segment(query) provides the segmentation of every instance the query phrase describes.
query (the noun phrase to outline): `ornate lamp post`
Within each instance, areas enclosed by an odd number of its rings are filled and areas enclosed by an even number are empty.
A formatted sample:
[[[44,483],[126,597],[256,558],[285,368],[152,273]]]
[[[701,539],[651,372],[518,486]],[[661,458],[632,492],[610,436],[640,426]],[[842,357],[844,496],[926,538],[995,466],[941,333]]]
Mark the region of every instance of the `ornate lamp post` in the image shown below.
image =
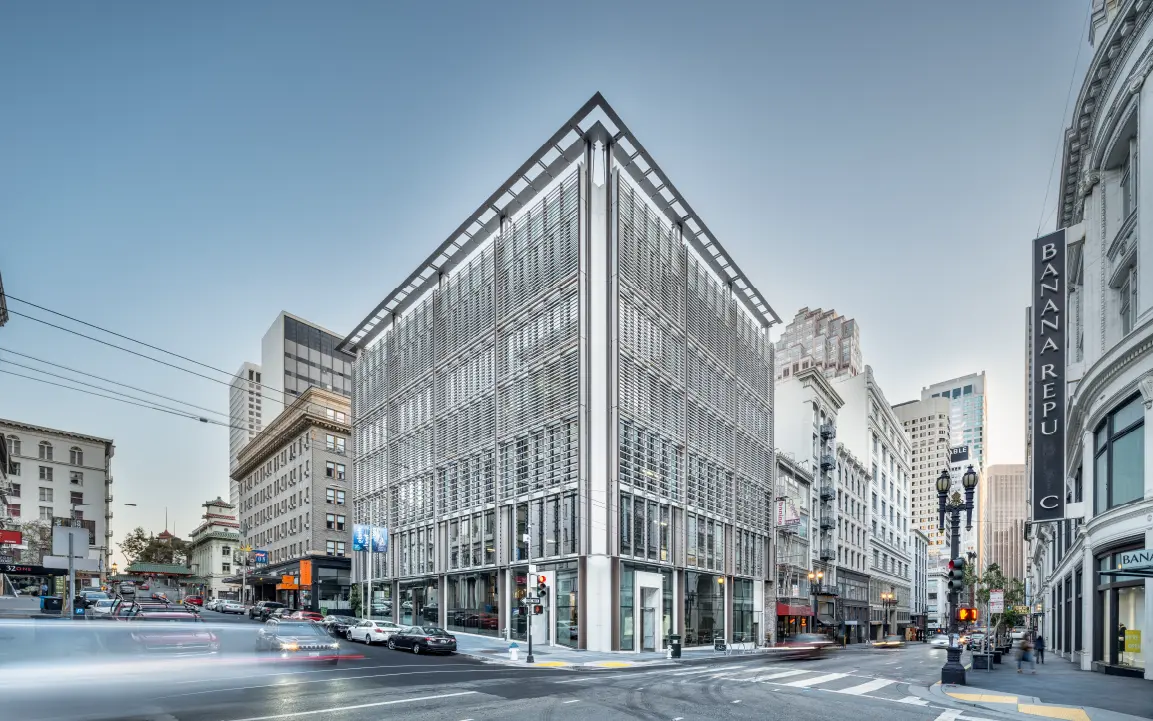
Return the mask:
[[[890,609],[896,606],[897,602],[894,591],[896,590],[891,588],[890,592],[881,592],[881,599],[884,613],[883,620],[883,630],[882,637],[888,635],[889,619]]]
[[[810,582],[810,590],[812,598],[813,617],[813,621],[810,628],[810,632],[816,633],[816,626],[819,615],[819,609],[817,599],[819,588],[823,578],[823,571],[819,570],[815,572],[809,571],[808,578]]]
[[[949,516],[950,558],[955,560],[960,558],[960,514],[963,509],[966,514],[966,530],[972,530],[973,495],[979,479],[971,464],[961,479],[964,490],[964,501],[959,491],[954,491],[949,498],[952,481],[947,469],[942,471],[936,482],[939,504],[939,530],[945,532],[946,512]],[[950,645],[947,649],[947,660],[941,671],[941,681],[945,684],[966,684],[965,670],[960,661],[961,655],[961,648],[952,642],[957,632],[958,592],[952,591],[948,595],[949,607],[948,629],[950,636]]]

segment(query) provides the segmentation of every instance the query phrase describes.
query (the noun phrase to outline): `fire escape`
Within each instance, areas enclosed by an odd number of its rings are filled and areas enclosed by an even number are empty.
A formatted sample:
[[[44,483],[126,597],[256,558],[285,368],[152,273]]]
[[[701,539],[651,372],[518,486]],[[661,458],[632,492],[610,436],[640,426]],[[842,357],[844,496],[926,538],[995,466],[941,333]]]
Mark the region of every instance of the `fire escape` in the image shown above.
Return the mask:
[[[834,611],[835,599],[837,595],[834,575],[830,572],[834,567],[836,556],[837,509],[836,502],[838,491],[834,478],[834,473],[837,463],[835,449],[836,428],[830,421],[820,425],[818,490],[820,502],[820,515],[819,557],[825,570],[821,581],[812,590],[817,602],[817,623],[827,626],[831,625],[837,615]]]

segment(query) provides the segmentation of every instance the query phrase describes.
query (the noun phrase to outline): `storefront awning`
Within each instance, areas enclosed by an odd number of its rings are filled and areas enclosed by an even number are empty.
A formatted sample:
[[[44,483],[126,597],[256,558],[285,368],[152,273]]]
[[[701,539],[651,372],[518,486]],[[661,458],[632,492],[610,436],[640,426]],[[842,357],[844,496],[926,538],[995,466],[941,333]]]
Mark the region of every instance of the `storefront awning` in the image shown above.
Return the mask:
[[[779,602],[777,604],[777,616],[812,616],[813,612],[812,608],[806,605],[794,604],[790,604]]]
[[[823,615],[818,616],[818,620],[821,625],[831,626],[835,623],[832,616],[821,614]]]

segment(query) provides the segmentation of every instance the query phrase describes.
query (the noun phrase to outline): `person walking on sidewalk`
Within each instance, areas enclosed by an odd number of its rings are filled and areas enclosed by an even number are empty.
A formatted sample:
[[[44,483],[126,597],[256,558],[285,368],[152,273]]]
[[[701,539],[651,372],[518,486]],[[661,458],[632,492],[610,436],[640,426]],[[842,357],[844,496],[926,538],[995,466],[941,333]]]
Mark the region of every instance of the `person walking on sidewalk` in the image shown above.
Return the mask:
[[[1029,663],[1032,674],[1036,674],[1035,666],[1032,653],[1033,647],[1030,637],[1026,635],[1022,639],[1020,643],[1020,647],[1017,665],[1017,673],[1023,673],[1022,667],[1024,663]]]
[[[1037,656],[1037,660],[1040,664],[1044,664],[1045,641],[1044,640],[1043,635],[1038,634],[1035,644],[1035,648]]]

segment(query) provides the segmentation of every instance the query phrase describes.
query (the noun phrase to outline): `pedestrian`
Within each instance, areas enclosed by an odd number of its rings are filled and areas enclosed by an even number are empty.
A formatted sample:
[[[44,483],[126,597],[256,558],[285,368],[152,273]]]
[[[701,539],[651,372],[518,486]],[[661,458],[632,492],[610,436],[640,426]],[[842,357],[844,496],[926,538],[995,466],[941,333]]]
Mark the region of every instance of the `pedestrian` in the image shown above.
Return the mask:
[[[1022,667],[1024,663],[1030,664],[1031,673],[1035,675],[1036,673],[1032,652],[1033,646],[1030,638],[1026,635],[1021,639],[1020,648],[1017,665],[1017,673],[1023,673]]]
[[[1038,662],[1044,664],[1045,641],[1042,634],[1038,634],[1035,644],[1035,648]]]

